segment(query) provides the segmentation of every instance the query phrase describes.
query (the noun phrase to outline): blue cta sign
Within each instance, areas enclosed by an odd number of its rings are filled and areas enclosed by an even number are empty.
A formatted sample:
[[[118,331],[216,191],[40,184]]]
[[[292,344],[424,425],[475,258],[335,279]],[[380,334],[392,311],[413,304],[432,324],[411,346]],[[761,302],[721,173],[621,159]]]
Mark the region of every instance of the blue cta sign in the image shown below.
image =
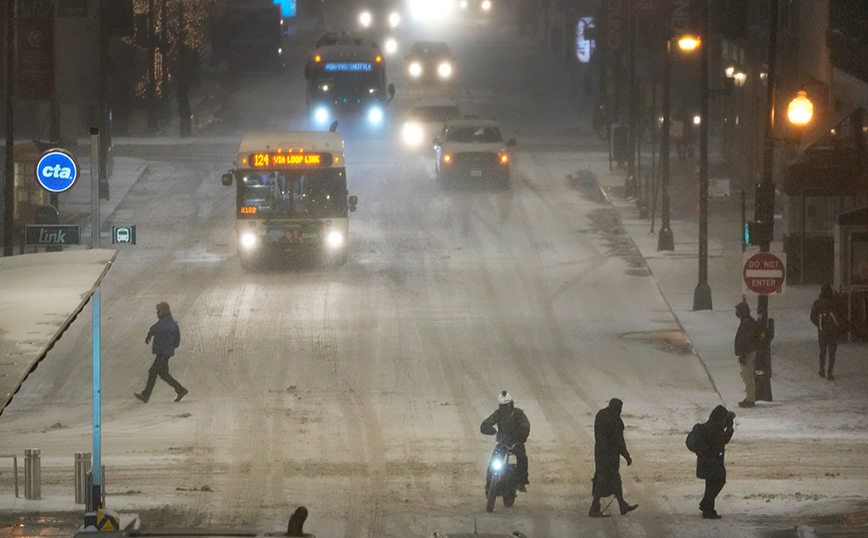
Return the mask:
[[[79,168],[77,163],[72,155],[63,149],[55,148],[47,151],[40,157],[36,164],[35,173],[37,181],[45,190],[56,193],[63,192],[71,188],[75,183],[79,175]]]

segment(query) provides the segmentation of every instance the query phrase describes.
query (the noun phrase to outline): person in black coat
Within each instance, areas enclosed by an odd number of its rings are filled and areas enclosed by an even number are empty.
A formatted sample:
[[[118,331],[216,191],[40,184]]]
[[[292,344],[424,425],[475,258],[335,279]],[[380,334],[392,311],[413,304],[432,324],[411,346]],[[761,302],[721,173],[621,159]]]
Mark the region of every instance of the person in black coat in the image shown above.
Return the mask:
[[[169,384],[176,392],[175,402],[179,402],[189,391],[170,375],[168,367],[168,361],[174,354],[174,350],[180,345],[180,330],[173,318],[168,303],[161,302],[156,305],[158,322],[151,326],[145,339],[145,344],[150,344],[153,338],[152,351],[156,356],[154,362],[149,370],[149,374],[145,389],[140,393],[134,393],[135,397],[144,403],[148,402],[158,376]]]
[[[725,454],[725,446],[730,440],[733,434],[735,413],[729,411],[722,405],[717,405],[710,414],[708,421],[701,424],[697,441],[696,452],[697,456],[696,477],[705,480],[705,492],[699,506],[704,519],[718,519],[722,517],[715,511],[715,499],[726,483]]]
[[[833,370],[835,363],[840,324],[833,290],[830,285],[824,284],[817,300],[813,303],[810,315],[810,320],[818,328],[819,360],[819,375],[831,381],[835,379],[833,375]],[[828,349],[828,375],[826,371],[826,355]]]
[[[756,362],[756,354],[760,341],[760,332],[758,322],[751,316],[749,304],[744,301],[736,305],[735,312],[740,321],[734,341],[734,350],[741,368],[741,374],[745,387],[745,399],[737,404],[741,407],[754,407],[756,398],[756,382],[755,378]]]
[[[589,517],[606,517],[601,511],[600,499],[607,496],[614,495],[618,501],[621,514],[625,515],[639,506],[627,503],[623,497],[622,484],[619,470],[620,466],[620,458],[623,456],[628,466],[632,464],[632,459],[626,447],[623,433],[625,428],[621,416],[623,403],[620,399],[612,398],[607,407],[598,412],[595,418],[594,430],[595,436],[595,472],[592,491],[593,499],[589,512]]]

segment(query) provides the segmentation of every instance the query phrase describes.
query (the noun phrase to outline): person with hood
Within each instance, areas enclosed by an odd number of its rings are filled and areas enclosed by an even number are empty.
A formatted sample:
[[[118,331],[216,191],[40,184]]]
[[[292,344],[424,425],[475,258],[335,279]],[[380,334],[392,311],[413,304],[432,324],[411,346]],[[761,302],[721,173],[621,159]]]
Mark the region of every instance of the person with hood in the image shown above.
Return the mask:
[[[620,514],[625,515],[639,506],[627,503],[623,497],[622,484],[619,470],[620,466],[620,458],[623,456],[628,466],[632,464],[632,459],[626,447],[623,433],[625,427],[621,417],[623,403],[620,399],[614,398],[609,401],[608,407],[601,410],[596,414],[594,427],[595,439],[595,472],[592,491],[593,498],[588,517],[609,517],[601,512],[600,498],[615,495],[620,507]]]
[[[697,455],[696,477],[705,480],[705,491],[699,506],[704,519],[718,519],[722,517],[715,511],[715,499],[726,483],[725,454],[725,446],[730,440],[733,434],[735,413],[729,411],[722,405],[718,405],[711,412],[709,418],[705,423],[697,424],[691,434],[696,436],[695,443],[692,449]]]
[[[756,399],[756,381],[755,377],[756,363],[756,353],[759,346],[760,338],[759,326],[755,319],[751,316],[750,307],[747,302],[743,301],[735,307],[736,316],[741,320],[735,336],[734,350],[741,366],[741,376],[745,385],[745,399],[737,404],[741,407],[754,407]]]
[[[167,302],[161,302],[156,305],[158,322],[151,326],[145,339],[145,343],[149,344],[153,338],[152,351],[156,356],[150,369],[145,389],[140,393],[134,393],[135,397],[144,403],[148,402],[158,376],[170,385],[176,392],[175,402],[180,402],[182,398],[188,394],[188,390],[170,375],[168,367],[168,361],[174,354],[174,350],[180,345],[180,331],[170,312],[170,308]]]
[[[840,323],[836,311],[836,304],[833,289],[829,284],[823,284],[818,299],[813,303],[810,315],[810,320],[818,328],[819,360],[819,375],[831,381],[835,379],[833,375],[833,370],[835,363]],[[826,353],[828,349],[828,373],[826,373]]]
[[[530,423],[523,410],[514,406],[514,401],[505,389],[498,398],[498,409],[481,423],[480,432],[485,435],[495,435],[498,443],[512,447],[512,452],[516,458],[516,475],[515,480],[518,485],[517,491],[526,492],[526,486],[529,482],[528,477],[528,460],[524,443],[528,440],[530,429]]]

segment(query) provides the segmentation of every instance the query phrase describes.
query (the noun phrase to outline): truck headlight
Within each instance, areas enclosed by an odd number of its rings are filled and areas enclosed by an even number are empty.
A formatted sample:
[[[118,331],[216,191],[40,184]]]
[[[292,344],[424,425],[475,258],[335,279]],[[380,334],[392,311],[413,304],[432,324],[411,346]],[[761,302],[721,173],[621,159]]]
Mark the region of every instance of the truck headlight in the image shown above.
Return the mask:
[[[326,242],[328,246],[332,248],[336,248],[342,246],[344,242],[344,237],[342,233],[334,230],[327,233]]]
[[[422,142],[423,134],[421,126],[415,123],[405,123],[403,131],[403,137],[406,144],[413,146],[417,146]]]
[[[440,77],[445,79],[450,77],[452,73],[452,66],[448,62],[444,62],[439,65],[438,69],[438,73]]]
[[[409,73],[412,77],[418,77],[422,74],[422,69],[421,64],[417,62],[414,62],[410,64],[408,69]]]
[[[328,119],[329,116],[328,111],[325,107],[318,107],[315,112],[315,118],[317,122],[321,123],[325,123]]]

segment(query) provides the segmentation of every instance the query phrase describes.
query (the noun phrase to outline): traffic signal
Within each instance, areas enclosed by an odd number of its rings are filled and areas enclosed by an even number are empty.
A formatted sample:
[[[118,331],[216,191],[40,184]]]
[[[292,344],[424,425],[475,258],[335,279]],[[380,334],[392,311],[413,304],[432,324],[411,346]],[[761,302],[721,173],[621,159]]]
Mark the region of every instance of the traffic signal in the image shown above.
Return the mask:
[[[758,221],[771,222],[774,220],[775,199],[775,184],[771,181],[762,181],[756,186],[754,219]]]
[[[764,221],[748,220],[746,227],[746,243],[755,246],[768,246],[771,242],[773,238],[773,221]]]

